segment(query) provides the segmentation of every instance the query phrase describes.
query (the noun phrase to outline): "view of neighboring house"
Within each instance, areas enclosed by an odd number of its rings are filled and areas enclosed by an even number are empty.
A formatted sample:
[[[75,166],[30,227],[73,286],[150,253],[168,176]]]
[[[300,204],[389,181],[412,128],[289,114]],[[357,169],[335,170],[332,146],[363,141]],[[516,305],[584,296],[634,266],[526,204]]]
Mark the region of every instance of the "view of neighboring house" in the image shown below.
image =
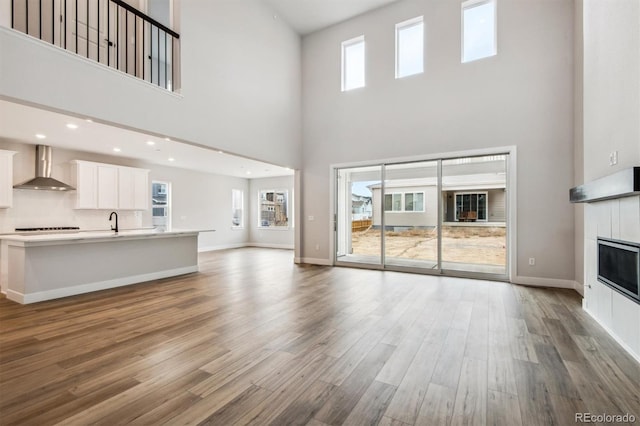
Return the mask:
[[[360,195],[356,194],[352,194],[352,220],[361,220],[370,219],[373,213],[372,210],[372,198],[369,196]]]
[[[260,226],[263,227],[280,226],[284,227],[288,226],[287,207],[287,200],[286,193],[282,192],[266,191],[261,192],[260,205]]]
[[[499,156],[478,158],[468,158],[457,160],[446,160],[443,169],[441,200],[443,219],[445,225],[454,225],[464,222],[473,222],[479,225],[506,226],[506,176],[504,172],[504,156]],[[405,179],[389,179],[384,186],[384,202],[382,192],[382,186],[379,182],[368,186],[372,193],[373,226],[379,228],[382,224],[381,215],[383,202],[385,217],[385,228],[390,229],[411,227],[416,228],[435,228],[438,222],[438,196],[437,176]]]

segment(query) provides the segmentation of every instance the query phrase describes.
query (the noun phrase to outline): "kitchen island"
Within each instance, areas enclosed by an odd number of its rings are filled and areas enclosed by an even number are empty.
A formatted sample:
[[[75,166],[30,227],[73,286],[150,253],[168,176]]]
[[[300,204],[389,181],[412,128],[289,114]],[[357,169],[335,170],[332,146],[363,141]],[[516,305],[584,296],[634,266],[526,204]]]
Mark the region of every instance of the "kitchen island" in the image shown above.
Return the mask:
[[[177,230],[161,231],[150,229],[115,231],[104,231],[27,235],[0,235],[0,288],[8,299],[24,304],[37,302],[195,272],[198,272],[197,241],[199,232],[213,232],[213,230]]]

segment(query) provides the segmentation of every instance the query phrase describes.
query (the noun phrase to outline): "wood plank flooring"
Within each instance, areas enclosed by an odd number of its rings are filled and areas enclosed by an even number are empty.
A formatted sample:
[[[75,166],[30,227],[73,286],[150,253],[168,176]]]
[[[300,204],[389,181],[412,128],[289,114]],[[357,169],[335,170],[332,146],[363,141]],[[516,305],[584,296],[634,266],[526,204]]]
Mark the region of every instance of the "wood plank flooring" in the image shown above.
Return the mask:
[[[293,265],[291,251],[251,248],[201,254],[200,273],[26,306],[0,298],[0,425],[185,425],[342,425],[559,425],[574,424],[575,412],[612,415],[630,413],[640,422],[640,366],[581,309],[579,294],[569,290],[529,288],[502,283],[354,269]]]

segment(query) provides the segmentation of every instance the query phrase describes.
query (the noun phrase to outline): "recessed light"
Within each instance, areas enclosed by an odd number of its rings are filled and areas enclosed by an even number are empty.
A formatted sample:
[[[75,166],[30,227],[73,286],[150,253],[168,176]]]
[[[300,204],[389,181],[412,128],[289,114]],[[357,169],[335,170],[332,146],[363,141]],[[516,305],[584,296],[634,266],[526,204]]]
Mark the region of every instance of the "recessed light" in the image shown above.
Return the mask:
[[[250,173],[252,172],[248,170],[246,173],[248,175],[252,174]]]
[[[117,147],[114,147],[113,150],[115,152],[121,152],[121,149]]]
[[[65,125],[67,126],[66,127],[70,129],[77,129],[78,127],[79,126],[73,123],[69,123]]]
[[[35,137],[39,139],[45,139],[46,137],[46,135],[42,134],[38,133],[40,134],[35,134]]]
[[[164,140],[166,141],[170,141],[172,140],[168,137],[165,137]]]
[[[172,162],[176,160],[175,159],[171,157],[167,159],[169,160],[168,161]]]
[[[150,140],[146,142],[147,144],[147,145],[151,146],[155,145],[155,142]]]
[[[84,120],[87,122],[91,123],[94,121],[92,119],[88,118]]]
[[[219,150],[218,153],[222,154],[225,153],[221,150]]]

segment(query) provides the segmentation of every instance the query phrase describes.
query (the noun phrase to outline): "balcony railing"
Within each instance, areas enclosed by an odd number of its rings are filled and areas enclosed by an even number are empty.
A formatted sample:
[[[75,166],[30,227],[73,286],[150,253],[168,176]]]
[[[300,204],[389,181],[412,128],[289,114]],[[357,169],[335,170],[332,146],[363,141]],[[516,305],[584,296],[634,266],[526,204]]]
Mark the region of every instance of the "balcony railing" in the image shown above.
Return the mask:
[[[179,70],[179,34],[156,20],[120,0],[12,0],[11,19],[12,28],[110,67],[121,71],[171,91],[178,90]]]

